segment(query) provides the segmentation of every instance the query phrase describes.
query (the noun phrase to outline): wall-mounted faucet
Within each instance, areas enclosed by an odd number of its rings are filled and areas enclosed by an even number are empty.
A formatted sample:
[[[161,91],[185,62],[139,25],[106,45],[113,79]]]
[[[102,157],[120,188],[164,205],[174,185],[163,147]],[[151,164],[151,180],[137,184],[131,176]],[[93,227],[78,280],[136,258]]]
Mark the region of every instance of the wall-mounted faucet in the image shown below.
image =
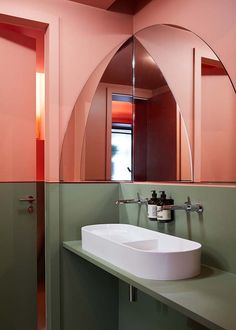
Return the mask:
[[[189,196],[184,204],[180,205],[165,205],[161,206],[157,212],[160,212],[164,210],[183,210],[189,213],[190,212],[197,212],[198,214],[202,214],[203,212],[203,207],[200,203],[196,203],[192,204]],[[116,201],[116,205],[129,204],[134,204],[143,205],[143,204],[147,205],[148,203],[148,198],[141,198],[139,193],[137,193],[138,198],[136,199],[128,199],[118,200]]]
[[[163,210],[183,210],[187,212],[196,212],[200,214],[203,213],[203,206],[199,203],[192,204],[189,196],[187,200],[183,205],[165,205],[161,206],[161,208],[156,212],[159,212]]]
[[[137,193],[137,199],[131,199],[117,200],[116,203],[115,201],[116,205],[129,204],[136,204],[141,205],[146,204],[146,206],[148,202],[148,198],[141,198],[139,193]]]

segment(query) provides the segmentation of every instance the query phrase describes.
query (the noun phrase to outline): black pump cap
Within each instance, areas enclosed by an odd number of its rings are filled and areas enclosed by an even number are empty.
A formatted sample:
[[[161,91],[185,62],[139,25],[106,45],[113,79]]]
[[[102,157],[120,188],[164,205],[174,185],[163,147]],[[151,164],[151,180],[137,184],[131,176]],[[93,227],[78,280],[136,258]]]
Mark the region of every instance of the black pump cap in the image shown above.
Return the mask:
[[[163,200],[167,198],[166,197],[165,191],[159,191],[161,194],[160,198]]]
[[[152,198],[157,198],[157,195],[156,190],[151,190],[152,194]]]

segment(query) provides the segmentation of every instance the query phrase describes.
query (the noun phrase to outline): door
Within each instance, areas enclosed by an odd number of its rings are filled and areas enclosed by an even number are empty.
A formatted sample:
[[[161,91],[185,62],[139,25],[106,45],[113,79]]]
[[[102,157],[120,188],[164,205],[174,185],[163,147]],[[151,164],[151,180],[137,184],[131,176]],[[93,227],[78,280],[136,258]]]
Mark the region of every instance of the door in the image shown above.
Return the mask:
[[[28,210],[30,202],[19,200],[30,195],[36,198],[36,149],[35,126],[35,86],[36,56],[34,40],[1,28],[0,33],[0,161],[0,307],[0,329],[9,330],[33,330],[37,328],[37,302],[36,298],[37,286],[36,230],[37,228],[35,204],[33,202],[33,209]]]

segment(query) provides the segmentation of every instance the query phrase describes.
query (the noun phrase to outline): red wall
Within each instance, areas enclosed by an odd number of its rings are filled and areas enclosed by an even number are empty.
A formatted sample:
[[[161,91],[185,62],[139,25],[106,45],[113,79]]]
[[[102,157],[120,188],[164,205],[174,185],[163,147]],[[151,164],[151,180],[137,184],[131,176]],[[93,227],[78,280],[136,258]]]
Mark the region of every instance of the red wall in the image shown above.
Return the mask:
[[[44,181],[44,146],[44,140],[36,139],[36,177],[37,181]]]

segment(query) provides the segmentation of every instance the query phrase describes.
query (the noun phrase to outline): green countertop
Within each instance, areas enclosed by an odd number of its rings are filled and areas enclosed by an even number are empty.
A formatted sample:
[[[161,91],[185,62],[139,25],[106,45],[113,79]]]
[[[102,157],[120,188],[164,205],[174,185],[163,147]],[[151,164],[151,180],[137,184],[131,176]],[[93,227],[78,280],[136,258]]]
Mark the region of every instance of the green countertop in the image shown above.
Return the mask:
[[[165,304],[177,310],[190,318],[211,329],[217,329],[236,330],[236,275],[203,265],[199,276],[191,279],[172,281],[162,281],[148,280],[137,277],[83,250],[81,241],[63,242],[63,247],[95,265],[125,282],[133,286]]]

